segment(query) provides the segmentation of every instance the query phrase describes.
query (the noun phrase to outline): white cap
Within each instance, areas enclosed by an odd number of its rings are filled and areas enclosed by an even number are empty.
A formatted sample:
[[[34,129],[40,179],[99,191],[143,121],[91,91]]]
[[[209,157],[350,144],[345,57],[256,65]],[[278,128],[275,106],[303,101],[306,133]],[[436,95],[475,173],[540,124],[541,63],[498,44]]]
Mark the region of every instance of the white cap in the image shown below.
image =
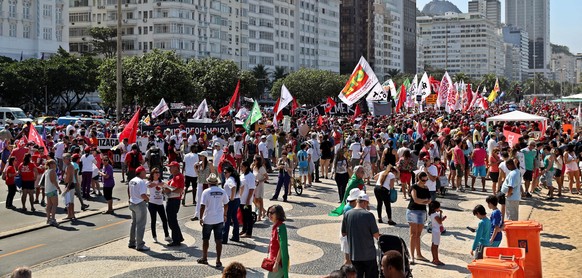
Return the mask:
[[[347,201],[350,202],[356,200],[360,194],[360,189],[358,188],[354,188],[349,192],[349,196],[347,197]]]
[[[364,201],[368,201],[369,203],[369,197],[365,192],[361,191],[358,197],[358,201],[362,200]]]

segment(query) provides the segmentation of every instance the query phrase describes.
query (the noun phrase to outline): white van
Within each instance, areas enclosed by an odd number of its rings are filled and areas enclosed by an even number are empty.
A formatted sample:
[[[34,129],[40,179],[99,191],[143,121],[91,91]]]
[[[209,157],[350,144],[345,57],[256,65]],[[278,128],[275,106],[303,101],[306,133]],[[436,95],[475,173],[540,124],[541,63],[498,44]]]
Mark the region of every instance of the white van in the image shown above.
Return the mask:
[[[23,124],[27,122],[28,121],[32,122],[33,120],[27,117],[23,110],[19,108],[13,107],[0,107],[0,123],[3,127],[8,121],[15,124]]]

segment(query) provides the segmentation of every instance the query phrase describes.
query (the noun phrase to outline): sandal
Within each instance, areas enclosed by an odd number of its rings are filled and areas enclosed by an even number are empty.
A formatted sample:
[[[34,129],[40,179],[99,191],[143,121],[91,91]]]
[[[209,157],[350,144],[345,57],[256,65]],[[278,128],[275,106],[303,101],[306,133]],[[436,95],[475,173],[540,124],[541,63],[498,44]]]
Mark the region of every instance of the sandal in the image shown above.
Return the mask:
[[[199,258],[197,261],[198,264],[203,264],[207,265],[208,263],[207,259]]]
[[[221,262],[216,262],[216,268],[221,268],[223,266]]]

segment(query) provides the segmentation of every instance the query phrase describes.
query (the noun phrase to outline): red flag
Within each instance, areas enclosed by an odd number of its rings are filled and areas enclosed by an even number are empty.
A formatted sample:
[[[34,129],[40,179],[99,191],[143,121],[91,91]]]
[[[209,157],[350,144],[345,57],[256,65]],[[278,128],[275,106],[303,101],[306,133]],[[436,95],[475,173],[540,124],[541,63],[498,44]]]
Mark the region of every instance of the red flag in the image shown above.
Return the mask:
[[[220,109],[220,116],[223,116],[227,114],[233,107],[233,105],[235,109],[239,109],[239,103],[238,101],[239,97],[240,79],[237,83],[234,94],[233,94],[228,105]]]
[[[537,96],[533,98],[531,102],[531,104],[532,106],[536,104],[537,100]]]
[[[280,103],[280,98],[278,98],[273,108],[273,111],[275,114],[278,109],[278,107]],[[282,113],[282,111],[278,113],[276,119],[277,123],[279,121],[282,121],[284,117]]]
[[[325,113],[329,113],[336,104],[336,102],[330,97],[328,97],[327,100],[327,107],[325,109]]]
[[[32,123],[29,127],[29,129],[28,140],[33,142],[37,145],[43,147],[45,156],[46,155],[48,155],[48,151],[46,147],[44,142],[36,129]]]
[[[293,98],[293,100],[291,110],[291,114],[294,115],[296,109],[300,107],[299,106],[295,98]]]
[[[521,136],[521,134],[512,132],[507,130],[505,130],[503,134],[504,134],[510,147],[514,147],[513,146],[518,144],[519,143],[519,139]]]
[[[135,143],[137,134],[139,119],[140,110],[138,107],[138,109],[132,118],[122,131],[119,136],[119,142],[123,141],[124,138],[128,138],[128,143],[131,144]]]
[[[424,132],[421,122],[420,118],[419,121],[417,123],[417,133],[422,137],[420,138],[424,138]]]
[[[406,87],[403,85],[401,85],[401,88],[398,100],[398,103],[396,109],[396,113],[399,113],[400,111],[400,110],[406,101],[406,96],[407,98],[406,91]]]
[[[356,105],[355,111],[351,121],[353,122],[360,114],[362,114],[359,104],[356,103],[355,105]]]
[[[322,126],[323,124],[323,119],[321,115],[319,115],[318,118],[317,124],[318,126]]]

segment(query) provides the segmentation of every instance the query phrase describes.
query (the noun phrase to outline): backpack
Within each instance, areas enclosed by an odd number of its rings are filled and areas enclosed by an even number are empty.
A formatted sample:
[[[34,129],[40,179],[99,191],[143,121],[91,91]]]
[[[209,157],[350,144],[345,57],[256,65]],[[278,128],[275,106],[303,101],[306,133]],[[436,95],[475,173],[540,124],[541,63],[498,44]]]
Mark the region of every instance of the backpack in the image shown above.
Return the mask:
[[[155,149],[150,151],[150,156],[149,158],[150,166],[153,167],[161,166],[161,158],[160,149],[158,148]],[[133,161],[133,156],[132,159]]]
[[[253,143],[249,143],[248,146],[248,152],[249,156],[254,156],[256,154],[256,150],[257,146]]]
[[[141,166],[139,159],[139,157],[138,153],[134,152],[130,153],[131,157],[130,167],[135,169]]]

